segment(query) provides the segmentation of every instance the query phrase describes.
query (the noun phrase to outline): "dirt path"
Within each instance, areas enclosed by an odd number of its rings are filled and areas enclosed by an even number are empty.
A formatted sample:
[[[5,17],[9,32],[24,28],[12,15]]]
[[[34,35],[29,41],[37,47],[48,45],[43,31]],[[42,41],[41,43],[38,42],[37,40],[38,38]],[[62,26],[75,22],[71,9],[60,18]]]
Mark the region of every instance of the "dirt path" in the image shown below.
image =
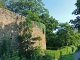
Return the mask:
[[[74,55],[74,59],[77,60],[80,58],[80,51],[76,52]]]

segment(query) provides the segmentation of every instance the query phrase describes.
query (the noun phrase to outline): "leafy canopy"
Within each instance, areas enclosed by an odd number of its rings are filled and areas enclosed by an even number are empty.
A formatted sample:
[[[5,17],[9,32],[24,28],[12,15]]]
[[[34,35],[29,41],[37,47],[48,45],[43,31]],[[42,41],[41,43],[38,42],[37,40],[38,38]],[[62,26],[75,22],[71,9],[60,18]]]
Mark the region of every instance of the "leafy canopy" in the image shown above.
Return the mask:
[[[73,27],[78,29],[78,32],[80,32],[80,16],[78,16],[74,19],[70,20],[70,23],[73,24]],[[77,0],[77,2],[75,4],[77,8],[71,13],[75,15],[80,15],[80,0]]]

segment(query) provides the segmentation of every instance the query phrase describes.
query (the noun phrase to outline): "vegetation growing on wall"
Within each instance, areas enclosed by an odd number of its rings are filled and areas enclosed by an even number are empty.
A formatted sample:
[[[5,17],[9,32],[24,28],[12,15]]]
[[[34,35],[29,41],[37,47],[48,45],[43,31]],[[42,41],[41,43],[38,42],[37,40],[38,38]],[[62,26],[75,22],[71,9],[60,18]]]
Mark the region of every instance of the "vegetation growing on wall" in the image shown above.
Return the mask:
[[[44,35],[46,32],[46,27],[43,23],[34,21],[35,24],[40,28]]]
[[[32,54],[31,53],[30,51],[35,48],[32,46],[35,42],[31,42],[35,40],[36,41],[36,40],[41,40],[41,37],[40,36],[34,37],[32,38],[32,28],[33,28],[33,25],[30,19],[27,18],[28,20],[25,21],[25,22],[23,23],[22,29],[23,29],[23,34],[18,36],[18,41],[19,41],[19,53],[20,53],[20,58],[21,56],[27,56],[27,53],[29,58],[33,58],[31,57]],[[23,28],[24,28],[24,29]]]

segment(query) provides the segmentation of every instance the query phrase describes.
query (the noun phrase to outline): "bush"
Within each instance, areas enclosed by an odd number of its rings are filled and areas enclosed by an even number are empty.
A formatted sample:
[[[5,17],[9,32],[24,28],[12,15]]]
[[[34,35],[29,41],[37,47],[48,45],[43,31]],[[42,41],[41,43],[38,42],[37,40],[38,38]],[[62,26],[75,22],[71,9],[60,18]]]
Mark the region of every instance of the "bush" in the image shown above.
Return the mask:
[[[53,60],[53,58],[49,55],[47,54],[43,56],[41,60]]]
[[[66,55],[67,55],[68,51],[67,53],[67,48],[65,47],[64,49],[63,47],[60,51],[61,56]]]
[[[1,56],[2,60],[26,60],[26,58],[22,57],[21,58],[18,56],[18,52],[17,51],[13,51],[12,56],[5,54],[4,54]]]
[[[60,58],[60,51],[58,50],[47,50],[46,49],[45,54],[50,55],[53,59],[58,58]]]
[[[72,54],[73,52],[72,51],[72,47],[67,47],[68,52],[67,50],[68,55],[69,54]]]
[[[17,54],[18,52],[17,51],[13,51],[12,55],[4,54],[1,56],[2,60],[20,60],[20,58]]]
[[[59,50],[45,50],[45,54],[50,55],[53,59],[57,59],[61,58],[66,55],[71,54],[73,54],[76,50],[77,48],[74,46],[69,46],[71,47],[65,46],[67,47],[62,48]]]
[[[55,58],[54,51],[50,50],[45,50],[45,54],[48,55],[49,55],[53,58]]]
[[[53,52],[55,53],[54,54],[55,58],[58,58],[59,60],[60,56],[60,52],[61,51],[57,50]]]
[[[76,52],[78,48],[74,46],[71,46],[72,49],[72,53],[75,53]]]
[[[18,51],[13,50],[11,46],[11,40],[9,39],[4,40],[6,39],[4,39],[0,45],[0,56],[2,60],[21,60],[19,59],[24,60],[26,60],[26,58],[21,58],[17,55],[19,55]]]

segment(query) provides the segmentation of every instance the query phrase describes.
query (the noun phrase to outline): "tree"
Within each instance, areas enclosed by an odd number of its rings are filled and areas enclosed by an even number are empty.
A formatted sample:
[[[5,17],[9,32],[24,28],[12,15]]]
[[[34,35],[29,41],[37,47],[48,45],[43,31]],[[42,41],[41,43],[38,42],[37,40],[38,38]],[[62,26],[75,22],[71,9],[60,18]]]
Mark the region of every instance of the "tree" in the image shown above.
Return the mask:
[[[46,41],[47,47],[48,47],[52,45],[53,45],[54,41],[55,42],[56,35],[53,33],[53,29],[54,31],[55,29],[58,25],[58,24],[57,20],[56,20],[51,17],[50,16],[48,23],[46,23],[46,35],[47,43]],[[53,43],[52,42],[53,40]]]
[[[74,19],[70,20],[70,23],[73,24],[73,27],[78,29],[79,34],[80,32],[80,16],[77,16],[76,19]],[[75,15],[80,15],[80,0],[77,0],[77,2],[75,4],[77,8],[78,9],[76,9],[71,13]]]
[[[1,1],[1,6],[7,7],[8,9],[12,11],[22,15],[30,18],[30,20],[35,21],[36,21],[40,22],[41,20],[40,16],[43,14],[49,14],[48,10],[45,8],[44,9],[44,5],[42,1],[43,0],[1,0],[0,3]]]
[[[0,8],[4,8],[7,9],[7,7],[5,5],[6,0],[0,0]]]
[[[21,59],[21,56],[29,56],[26,58],[31,58],[31,54],[32,53],[28,52],[34,48],[32,45],[36,42],[33,41],[40,40],[41,40],[41,37],[40,36],[34,37],[32,37],[32,31],[33,25],[30,19],[26,18],[29,19],[25,21],[21,26],[21,27],[20,31],[24,31],[22,32],[24,33],[18,36],[19,48],[19,54]],[[24,29],[23,30],[23,28],[24,28]]]
[[[77,41],[75,41],[74,42],[78,44],[80,43],[80,41],[78,40],[80,40],[79,36],[80,30],[80,15],[79,17],[80,13],[80,0],[77,0],[77,2],[75,4],[77,8],[72,12],[72,14],[77,15],[79,15],[74,19],[70,20],[70,23],[74,25],[72,26],[77,29],[78,29],[78,33],[75,34],[75,38],[77,38],[75,40],[77,39]],[[73,38],[74,38],[74,37],[73,36]],[[77,42],[78,42],[79,43],[77,43]]]
[[[80,0],[77,0],[77,2],[75,4],[77,8],[78,9],[75,9],[72,13],[72,14],[79,15],[80,13]]]
[[[55,44],[55,38],[56,36],[53,32],[54,28],[55,30],[58,25],[58,21],[54,18],[49,16],[49,14],[42,14],[44,15],[40,16],[42,19],[42,21],[41,22],[45,24],[46,28],[46,42],[47,48],[54,46],[53,45],[54,42]]]
[[[74,32],[73,27],[67,23],[62,23],[58,25],[61,26],[62,29],[58,30],[59,31],[55,34],[57,34],[56,43],[58,45],[55,45],[61,47],[65,46],[76,45],[80,43],[80,37],[79,39],[80,34],[79,34],[76,32]]]
[[[71,37],[71,35],[75,34],[74,33],[72,27],[67,23],[61,23],[58,25],[62,28],[59,30],[58,31],[56,34],[57,34],[57,45],[58,43],[60,47],[64,46],[71,45],[71,40],[72,42]]]
[[[79,34],[80,32],[80,17],[78,16],[77,15],[76,19],[72,20],[70,20],[70,23],[74,25],[72,25],[73,27],[74,28],[78,29]]]
[[[30,18],[31,20],[36,21],[41,21],[41,18],[39,16],[43,14],[48,13],[48,11],[45,7],[44,9],[44,5],[42,1],[43,0],[20,0],[14,1],[10,0],[9,4],[10,2],[10,5],[6,5],[8,8],[10,10],[22,15]]]

